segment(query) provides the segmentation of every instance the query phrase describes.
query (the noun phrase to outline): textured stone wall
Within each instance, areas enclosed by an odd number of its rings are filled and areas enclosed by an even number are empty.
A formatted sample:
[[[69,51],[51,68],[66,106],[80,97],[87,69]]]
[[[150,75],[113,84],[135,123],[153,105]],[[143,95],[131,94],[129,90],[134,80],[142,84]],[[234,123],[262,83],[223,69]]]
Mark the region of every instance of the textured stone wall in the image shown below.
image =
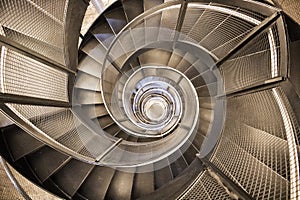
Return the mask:
[[[282,8],[284,12],[288,14],[291,17],[299,24],[300,24],[300,0],[274,0],[274,2]]]

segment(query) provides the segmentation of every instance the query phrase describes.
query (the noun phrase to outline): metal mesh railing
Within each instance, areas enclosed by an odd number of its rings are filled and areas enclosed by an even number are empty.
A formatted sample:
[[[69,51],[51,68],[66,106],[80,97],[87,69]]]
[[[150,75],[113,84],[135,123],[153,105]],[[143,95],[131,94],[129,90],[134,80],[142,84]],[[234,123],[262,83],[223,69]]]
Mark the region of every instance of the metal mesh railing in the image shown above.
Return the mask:
[[[64,22],[66,13],[66,6],[68,5],[69,1],[70,0],[54,0],[50,1],[44,0],[31,0],[36,6],[39,10],[43,10],[48,15],[52,18],[61,22]]]
[[[9,104],[7,105],[11,106],[17,110],[19,110],[23,117],[27,119],[34,119],[39,118],[42,116],[52,115],[52,114],[60,112],[63,110],[65,110],[65,108],[53,107],[39,106],[31,105],[27,105],[25,106],[21,104]],[[22,113],[21,111],[22,109]]]
[[[110,138],[100,134],[83,124],[72,111],[68,108],[62,108],[39,106],[28,105],[14,104],[6,104],[9,108],[13,110],[16,114],[24,120],[36,127],[40,132],[35,135],[36,133],[33,132],[34,136],[42,139],[45,136],[52,140],[57,142],[55,148],[59,149],[63,151],[67,149],[72,151],[74,156],[84,156],[88,161],[92,162],[96,160],[96,157],[103,153],[104,151],[112,145],[114,141]],[[39,115],[35,114],[39,112]]]
[[[228,53],[231,49],[237,45],[239,41],[243,39],[247,33],[255,27],[261,20],[254,19],[240,13],[240,8],[234,7],[222,7],[222,5],[216,4],[211,4],[207,5],[203,4],[191,3],[188,6],[184,22],[182,26],[182,36],[180,37],[180,41],[187,41],[191,42],[196,43],[209,51],[213,54],[218,58],[220,58]]]
[[[4,0],[0,2],[0,7],[1,17],[0,15],[1,35],[2,35],[24,46],[45,56],[62,64],[64,64],[64,56],[62,52],[64,36],[64,22],[66,9],[68,5],[68,0],[63,0],[61,1],[57,0],[49,2],[42,0]]]
[[[197,200],[204,199],[202,200],[212,199],[217,200],[217,199],[221,200],[226,199],[231,199],[229,195],[226,191],[224,187],[223,187],[211,176],[207,170],[203,172],[197,180],[192,186],[180,199],[183,200]]]
[[[50,45],[47,43],[34,38],[23,34],[17,31],[4,27],[3,28],[4,32],[6,37],[12,40],[13,41],[18,43],[32,50],[50,58],[62,64],[64,63],[63,56],[63,51],[61,48]]]
[[[267,29],[244,47],[240,49],[237,53],[230,57],[225,63],[220,66],[220,71],[222,72],[224,79],[226,92],[232,92],[240,90],[249,87],[264,83],[271,79],[276,78],[282,75],[281,70],[282,70],[280,52],[281,48],[278,39],[278,31],[275,23],[273,26]]]
[[[290,134],[287,124],[283,111],[276,92],[277,88],[253,93],[227,99],[227,116],[225,126],[218,146],[212,159],[212,161],[219,169],[248,193],[256,199],[289,199],[292,197],[291,190],[293,180],[297,180],[299,173],[296,169],[294,146],[290,138]],[[250,112],[254,110],[259,110],[259,112]]]
[[[293,188],[299,186],[293,181],[299,177],[292,168],[296,166],[294,158],[294,146],[290,147],[293,137],[287,134],[287,124],[291,122],[281,114],[285,109],[280,107],[281,98],[273,89],[237,97],[229,98],[227,107],[228,111],[226,125],[218,147],[211,161],[229,178],[253,197],[259,199],[288,199]],[[9,108],[28,125],[34,130],[31,134],[46,143],[50,141],[49,145],[68,154],[87,162],[103,161],[108,163],[119,164],[119,157],[128,158],[128,167],[138,159],[145,148],[128,150],[128,143],[109,136],[101,129],[97,131],[81,118],[77,117],[70,108],[62,108],[16,104],[4,104]],[[57,3],[35,0],[19,1],[15,0],[9,1],[5,0],[0,6],[0,11],[4,13],[0,18],[1,34],[10,39],[30,49],[58,62],[63,63],[64,59],[62,54],[65,10],[68,1],[54,1]],[[241,13],[238,8],[221,6],[217,4],[201,4],[199,8],[196,4],[190,3],[188,8],[181,32],[189,37],[180,36],[179,40],[186,42],[196,43],[219,58],[225,55],[233,48],[265,18],[253,12],[253,19],[249,16],[250,12],[245,10]],[[67,73],[59,71],[4,46],[1,49],[1,58],[0,69],[1,73],[0,88],[2,93],[20,95],[59,101],[68,102],[68,77]],[[280,46],[276,24],[257,37],[252,42],[241,49],[220,67],[225,80],[225,87],[227,92],[235,91],[281,76],[280,55]],[[142,20],[136,26],[128,28],[133,47],[127,53],[121,43],[108,50],[117,53],[116,57],[126,56],[150,43],[154,43],[158,41],[169,41],[174,38],[181,4],[175,4],[170,8],[163,8]],[[181,199],[230,199],[230,193],[206,170]],[[193,126],[188,124],[176,133],[179,137],[169,138],[159,145],[166,145],[166,149],[185,139],[183,132]],[[144,154],[150,158],[155,154],[159,157],[160,152],[154,150],[162,147],[148,144],[153,150],[150,155]],[[109,45],[105,45],[107,41],[100,41],[103,46],[103,52],[95,48],[103,57]],[[151,27],[151,19],[159,19],[159,27]],[[141,33],[145,28],[153,29],[155,34]],[[128,38],[122,36],[114,41],[119,43]],[[21,17],[11,18],[17,12],[21,12]],[[247,14],[249,20],[242,18],[243,14]],[[25,19],[29,20],[22,24],[19,19]],[[122,64],[126,59],[119,58]],[[53,5],[59,5],[57,11]],[[253,114],[252,110],[261,110]],[[31,19],[42,19],[35,22]],[[20,2],[25,3],[21,7]]]
[[[227,111],[226,115],[229,120],[237,120],[242,123],[246,125],[265,132],[270,134],[281,139],[286,140],[285,128],[281,118],[280,111],[272,94],[272,92],[268,91],[257,92],[252,94],[235,97],[228,100],[227,107]],[[253,112],[258,111],[260,112]]]
[[[64,72],[57,70],[42,63],[19,53],[15,51],[4,46],[2,46],[1,51],[1,63],[0,68],[1,72],[1,76],[0,80],[1,84],[1,93],[18,95],[32,97],[68,102],[68,93],[67,89],[68,79],[68,74]]]

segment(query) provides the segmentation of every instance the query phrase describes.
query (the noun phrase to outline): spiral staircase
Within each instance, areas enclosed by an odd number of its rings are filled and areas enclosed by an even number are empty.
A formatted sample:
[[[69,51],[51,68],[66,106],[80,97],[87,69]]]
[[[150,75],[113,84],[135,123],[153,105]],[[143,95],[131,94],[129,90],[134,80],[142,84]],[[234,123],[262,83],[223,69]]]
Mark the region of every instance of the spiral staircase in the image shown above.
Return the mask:
[[[52,194],[54,198],[89,200],[104,199],[126,200],[137,199],[300,199],[299,136],[300,102],[298,54],[300,47],[300,29],[296,18],[291,18],[280,9],[281,2],[241,0],[123,0],[114,2],[99,15],[84,36],[79,33],[83,18],[89,2],[85,0],[70,1],[18,0],[2,0],[0,4],[0,42],[1,46],[0,69],[0,110],[12,123],[1,126],[0,151],[7,174],[10,166],[33,184]],[[44,196],[33,198],[10,173],[10,179],[26,199],[48,199]],[[0,199],[13,199],[10,194],[2,193]]]

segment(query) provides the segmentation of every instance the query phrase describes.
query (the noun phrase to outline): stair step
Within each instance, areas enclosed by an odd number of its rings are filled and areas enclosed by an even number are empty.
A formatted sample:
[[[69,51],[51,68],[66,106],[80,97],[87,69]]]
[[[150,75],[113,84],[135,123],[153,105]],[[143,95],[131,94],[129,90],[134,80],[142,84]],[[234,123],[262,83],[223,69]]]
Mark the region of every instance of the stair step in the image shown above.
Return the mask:
[[[76,89],[76,92],[75,90],[74,94],[76,98],[77,103],[80,104],[88,105],[89,104],[102,104],[104,103],[102,97],[101,93],[99,92],[88,90],[80,89]]]
[[[208,64],[204,62],[202,58],[201,58],[197,60],[193,63],[194,68],[197,69],[198,72],[202,74],[203,73],[210,69],[211,65],[212,64]]]
[[[105,53],[106,55],[106,50],[102,44],[94,37],[91,37],[88,42],[81,49],[84,53],[91,57],[98,62],[100,63],[98,64],[103,64]],[[98,36],[97,34],[96,36]]]
[[[164,3],[164,0],[143,0],[144,4],[144,11],[146,11],[150,9],[160,5]]]
[[[87,199],[91,200],[95,200],[104,199],[110,184],[115,172],[115,170],[111,168],[96,166],[92,171],[81,186],[79,190],[79,193],[86,197]]]
[[[214,114],[213,110],[209,109],[201,108],[199,110],[199,116],[201,121],[212,122],[213,120],[213,116],[214,118],[213,114]]]
[[[140,59],[136,58],[132,60],[131,59],[130,64],[132,68],[136,68],[140,66],[141,65],[139,60]]]
[[[200,118],[199,122],[198,131],[205,136],[208,134],[211,128],[211,121],[203,120],[203,117],[199,116]]]
[[[118,125],[116,124],[112,124],[112,125],[104,129],[105,131],[106,132],[112,135],[116,134],[120,129]]]
[[[158,189],[153,193],[150,194],[152,195],[145,196],[139,199],[147,200],[160,199],[176,199],[181,196],[188,191],[186,190],[189,189],[193,183],[199,175],[204,169],[202,163],[199,159],[195,159],[195,160],[190,166],[190,170],[186,170],[179,176],[178,177],[168,184]],[[200,199],[198,198],[202,196],[192,196],[192,198],[181,198],[184,199]]]
[[[52,176],[52,180],[64,191],[68,194],[68,195],[73,196],[79,188],[89,174],[93,168],[93,165],[90,165],[80,161],[74,159],[70,161],[62,168],[55,174]]]
[[[217,79],[213,71],[209,70],[208,69],[207,73],[204,73],[201,75],[203,79],[204,79],[206,84],[209,84],[217,81]]]
[[[168,67],[169,66],[173,68],[177,68],[178,64],[180,63],[185,54],[184,52],[179,49],[174,49],[174,51],[173,51],[168,63]]]
[[[122,29],[124,27],[128,24],[127,23],[126,17],[124,12],[123,7],[119,7],[104,13],[104,15],[105,17],[112,30],[113,30],[115,34],[118,34]]]
[[[91,31],[91,32],[94,36],[96,39],[97,43],[101,43],[102,48],[105,49],[109,48],[109,47],[111,43],[115,37],[115,35],[113,31],[105,18],[102,18],[93,28]],[[103,57],[104,59],[104,54]]]
[[[212,83],[217,81],[216,77],[215,76],[211,70],[206,70],[206,71],[202,73],[202,74],[198,76],[193,78],[192,81],[193,85],[196,87],[198,87]]]
[[[13,160],[15,161],[37,150],[43,146],[45,145],[24,131],[20,128],[16,126],[12,126],[4,130],[4,135],[6,142],[7,145],[10,150],[11,155]]]
[[[194,79],[200,75],[207,73],[210,73],[211,72],[209,68],[211,66],[207,66],[207,64],[202,61],[204,60],[200,59],[198,59],[184,72],[186,76],[190,79]]]
[[[130,135],[127,139],[127,141],[132,142],[137,142],[138,141],[138,137],[132,136]]]
[[[64,197],[66,199],[72,199],[72,197],[63,191],[50,177],[49,179],[48,179],[43,183],[44,187],[46,187],[48,191],[49,191],[61,197]]]
[[[172,154],[171,157],[174,156],[176,155],[174,154],[178,154],[178,156],[180,156],[175,162],[171,163],[170,168],[171,166],[172,173],[174,177],[177,177],[182,171],[188,167],[187,163],[186,162],[181,153],[179,155],[179,152],[176,152]]]
[[[201,133],[197,132],[193,141],[193,145],[197,148],[198,151],[200,151],[202,144],[205,138]]]
[[[170,54],[172,53],[163,50],[155,49],[156,50],[151,50],[144,53],[139,56],[140,64],[143,65],[156,65],[167,66],[169,60],[171,55]]]
[[[183,151],[183,155],[187,163],[190,165],[196,157],[197,152],[198,154],[199,148],[198,151],[195,148],[191,143],[189,147],[184,153]]]
[[[139,0],[122,0],[123,8],[124,8],[124,12],[127,18],[128,23],[138,16],[144,12],[143,1]]]
[[[116,171],[116,172],[110,184],[106,197],[108,199],[115,199],[130,200],[131,198],[132,189],[133,185],[134,173],[122,171]]]
[[[149,138],[142,138],[142,137],[137,140],[140,142],[151,142],[156,140],[157,139]]]
[[[81,194],[77,192],[73,197],[72,199],[79,200],[90,200]]]
[[[198,97],[215,97],[218,93],[217,89],[218,85],[215,81],[214,83],[211,83],[207,85],[201,86],[197,88],[196,89],[196,90]]]
[[[104,105],[100,104],[102,105],[84,105],[81,107],[83,112],[87,118],[92,119],[100,117],[108,114],[108,113]]]
[[[84,72],[88,74],[96,77],[100,79],[101,78],[102,68],[102,64],[101,64],[95,60],[91,57],[87,55],[84,55],[83,58],[81,58],[77,69],[80,71]]]
[[[110,125],[114,123],[113,119],[108,115],[104,116],[103,116],[99,118],[93,120],[94,122],[99,124],[102,129],[103,129]]]
[[[4,129],[4,136],[7,144],[10,150],[13,160],[16,161],[20,159],[25,156],[28,156],[28,162],[32,163],[32,168],[37,174],[38,180],[44,181],[47,176],[47,169],[40,168],[46,165],[40,165],[35,163],[40,162],[44,163],[48,161],[42,158],[42,160],[38,160],[40,153],[45,153],[50,156],[52,155],[55,159],[51,160],[51,162],[57,160],[58,163],[61,158],[63,160],[65,157],[61,154],[57,154],[53,155],[48,151],[44,149],[49,148],[27,133],[21,129],[15,126]],[[49,128],[51,129],[51,135],[54,139],[59,137],[65,133],[60,130],[59,133],[48,124],[57,124],[58,116],[61,122],[61,116],[64,116],[65,112],[60,112],[62,113],[57,113],[53,115],[43,117],[37,120],[32,120],[33,125],[34,124],[43,131],[47,133],[50,131]],[[56,163],[51,163],[54,165]]]
[[[37,151],[27,156],[27,159],[30,164],[37,175],[42,182],[43,182],[59,169],[68,159],[68,156],[65,155],[47,146],[43,147]]]
[[[211,111],[214,107],[215,103],[215,99],[210,97],[201,97],[197,98],[199,99],[199,106],[200,108],[211,109]]]
[[[77,75],[75,86],[76,88],[89,90],[93,91],[97,91],[100,92],[101,90],[100,86],[101,82],[100,79],[90,75],[83,72],[79,72]]]
[[[154,168],[155,170],[154,174],[155,178],[155,189],[157,189],[165,185],[171,181],[172,179],[173,181],[173,175],[169,165],[169,163],[165,163],[169,161],[165,160],[163,160],[165,166],[166,164],[166,166],[160,169],[157,169],[158,167],[157,163],[154,164]]]
[[[119,131],[115,134],[115,137],[121,138],[125,140],[128,140],[126,139],[130,136],[122,130],[121,130]]]
[[[188,68],[189,70],[189,68],[197,59],[196,57],[189,53],[186,53],[182,59],[178,64],[176,67],[176,69],[182,72],[183,74]]]
[[[197,70],[193,65],[189,67],[184,73],[185,74],[187,78],[192,79],[198,75],[200,74],[198,70]]]
[[[134,179],[133,189],[133,193],[132,195],[133,199],[136,199],[140,197],[145,196],[148,194],[152,193],[154,190],[154,177],[153,166],[152,164],[148,166],[147,166],[147,169],[145,169],[146,167],[141,167],[137,168],[137,170]],[[143,170],[147,170],[147,172],[143,172]]]

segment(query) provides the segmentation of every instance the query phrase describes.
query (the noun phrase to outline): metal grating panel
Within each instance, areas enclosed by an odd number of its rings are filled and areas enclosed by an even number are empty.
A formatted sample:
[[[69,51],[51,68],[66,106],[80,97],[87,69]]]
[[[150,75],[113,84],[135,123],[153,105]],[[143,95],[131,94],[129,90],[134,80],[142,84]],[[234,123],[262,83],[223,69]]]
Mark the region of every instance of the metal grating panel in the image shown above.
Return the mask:
[[[66,108],[58,108],[54,107],[38,106],[15,104],[6,104],[18,115],[22,118],[29,121],[25,123],[30,123],[36,127],[41,131],[54,140],[58,142],[65,147],[81,155],[94,159],[101,154],[108,148],[113,144],[112,140],[104,136],[101,136],[95,132],[85,126],[73,113],[70,109]],[[39,112],[39,115],[35,114]]]
[[[223,75],[225,83],[225,88],[226,92],[231,92],[240,90],[248,87],[257,85],[265,83],[266,81],[277,77],[281,75],[280,56],[280,45],[278,39],[278,33],[277,29],[276,24],[270,28],[266,30],[261,34],[255,38],[249,43],[244,47],[240,49],[237,53],[228,59],[225,63],[220,66],[220,70]]]
[[[280,112],[273,95],[271,91],[267,90],[268,91],[262,91],[246,95],[234,97],[227,100],[227,110],[226,117],[230,120],[227,124],[233,120],[237,120],[242,123],[246,125],[265,132],[270,134],[281,139],[286,140],[285,128],[281,117]],[[258,110],[260,112],[254,112]]]
[[[44,10],[48,15],[62,22],[64,21],[66,13],[65,14],[66,8],[66,7],[68,4],[69,0],[51,0],[53,1],[45,0],[31,0],[32,2],[36,4],[36,5],[40,10]]]
[[[213,157],[212,162],[230,178],[238,184],[242,188],[256,199],[291,199],[291,181],[297,179],[298,174],[291,168],[294,168],[294,151],[291,147],[291,140],[287,129],[285,120],[273,89],[271,89],[236,97],[229,98],[227,102],[227,116],[224,130],[218,146]],[[258,109],[261,112],[253,112]]]
[[[262,21],[263,20],[267,17],[267,16],[261,13],[257,12],[253,9],[250,10],[246,8],[242,7],[235,6],[231,5],[226,5],[218,3],[211,2],[210,5],[212,6],[216,6],[224,8],[228,8],[233,10],[237,10],[239,13],[244,14],[256,20]],[[252,2],[254,4],[256,3],[261,4],[257,2]],[[261,6],[260,4],[259,6]]]
[[[34,38],[23,34],[17,31],[15,31],[5,27],[3,27],[4,32],[5,36],[15,42],[16,42],[41,54],[48,57],[53,60],[59,63],[63,64],[64,62],[63,54],[63,50],[57,47],[51,45],[47,43]]]
[[[27,119],[33,119],[43,116],[49,115],[60,112],[64,110],[65,110],[65,108],[53,107],[40,106],[30,105],[12,104],[5,104],[8,105],[10,107],[12,107],[22,114],[22,116],[26,118]]]
[[[250,126],[244,123],[240,122],[236,119],[228,120],[229,121],[224,131],[227,134],[224,137],[225,140],[228,140],[235,144],[241,151],[244,151],[256,158],[259,162],[263,163],[285,179],[289,179],[289,174],[287,169],[289,169],[288,155],[289,153],[288,145],[287,141],[272,135],[266,132]],[[234,123],[231,122],[234,121]]]
[[[136,48],[139,48],[145,44],[145,41],[147,45],[148,44],[154,43],[158,41],[169,41],[173,40],[177,23],[180,7],[180,5],[175,5],[171,7],[173,8],[163,9],[157,11],[153,14],[146,17],[133,27],[131,27],[132,35],[135,45]]]
[[[221,138],[221,144],[218,149],[218,152],[212,162],[230,178],[238,184],[248,193],[256,199],[289,199],[289,182],[281,176],[259,161],[254,157],[248,153],[244,151],[234,143],[227,139]]]
[[[230,197],[223,187],[219,185],[219,184],[214,178],[210,176],[208,171],[205,171],[198,179],[193,185],[180,199],[183,200],[199,200],[201,199],[206,200],[210,199],[212,200],[216,200],[231,199]]]
[[[176,26],[179,14],[180,7],[179,5],[171,9],[164,10],[159,14],[161,14],[161,18],[159,34],[158,37],[160,41],[169,41],[173,39],[175,34]],[[155,17],[154,15],[153,17]]]
[[[57,0],[53,1],[39,0],[4,0],[0,2],[0,25],[9,29],[17,32],[23,35],[15,35],[11,38],[12,35],[8,35],[4,32],[1,33],[9,38],[13,39],[17,42],[45,56],[53,59],[53,56],[46,51],[40,51],[36,49],[36,45],[37,41],[44,43],[62,50],[63,49],[64,31],[64,24],[65,12],[68,1],[66,0]],[[64,64],[63,54],[59,54],[58,61]],[[29,37],[33,39],[30,41],[24,40],[24,37]],[[18,37],[18,39],[14,38]]]
[[[39,6],[29,0],[28,1],[24,0],[3,0],[0,4],[1,12],[0,21],[1,25],[6,27],[17,31],[40,40],[58,47],[62,47],[63,33],[63,22],[55,18],[51,17],[51,15],[44,10],[39,8]]]
[[[178,18],[180,7],[181,6],[177,5],[173,7],[175,8],[170,9],[162,10],[161,14],[161,18],[160,27],[166,28],[168,29],[175,30]]]
[[[251,18],[250,13],[244,15],[240,13],[241,8],[234,7],[221,5],[217,4],[211,4],[209,5],[192,3],[188,5],[187,11],[184,22],[182,28],[182,34],[180,38],[183,41],[189,41],[194,43],[198,43],[199,45],[212,52],[216,57],[220,58],[225,55],[240,41],[245,37],[247,33],[255,27],[259,21],[259,20]]]
[[[199,43],[199,44],[210,51],[217,53],[219,53],[215,55],[220,58],[225,55],[228,51],[230,49],[225,49],[224,46],[228,46],[228,42],[229,44],[230,42],[231,46],[235,46],[242,38],[246,36],[245,32],[246,33],[250,32],[254,27],[255,25],[251,23],[237,17],[230,15],[223,21],[214,29],[209,32],[204,38],[203,37]],[[214,50],[216,49],[220,50],[218,51]],[[235,24],[234,26],[232,25]],[[222,46],[224,47],[219,47]]]
[[[290,177],[290,188],[291,192],[290,193],[291,199],[298,199],[300,196],[300,172],[299,151],[299,147],[297,137],[299,129],[298,123],[295,123],[294,118],[294,114],[295,113],[291,112],[289,103],[287,100],[287,98],[280,88],[273,88],[272,91],[277,104],[280,110],[280,111],[285,128],[285,131],[287,136],[287,140],[289,151],[289,155],[290,165],[289,169]]]
[[[221,13],[207,9],[207,10],[202,11],[202,13],[195,23],[192,27],[187,27],[189,24],[185,21],[183,24],[183,34],[187,36],[188,38],[181,38],[184,40],[189,40],[189,37],[190,38],[198,43],[211,32],[219,25],[225,20],[227,19],[229,15],[224,13]],[[188,14],[186,14],[188,18],[193,18],[199,16],[192,12],[189,15],[189,9],[191,8],[188,8],[187,13]],[[188,16],[190,15],[195,15],[193,16]]]
[[[3,46],[2,45],[1,54],[1,63],[0,68],[2,76],[1,79],[1,92],[4,93],[33,97],[54,100],[68,102],[68,93],[67,89],[68,81],[68,77],[67,73],[62,72],[32,59],[14,51]]]

